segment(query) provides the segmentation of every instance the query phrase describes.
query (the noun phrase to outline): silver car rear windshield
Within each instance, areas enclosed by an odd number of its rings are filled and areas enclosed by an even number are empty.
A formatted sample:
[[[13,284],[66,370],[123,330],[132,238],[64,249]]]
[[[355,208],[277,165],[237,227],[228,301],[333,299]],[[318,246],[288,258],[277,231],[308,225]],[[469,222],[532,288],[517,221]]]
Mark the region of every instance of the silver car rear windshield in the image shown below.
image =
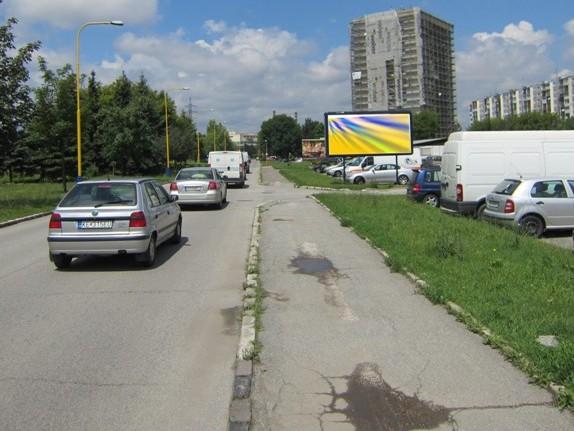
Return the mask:
[[[176,181],[195,180],[213,179],[213,171],[210,169],[195,169],[193,170],[186,170],[180,171],[176,178]]]
[[[494,188],[493,192],[497,194],[506,195],[512,195],[517,188],[521,183],[522,182],[518,180],[514,180],[506,179],[500,183]]]
[[[120,205],[133,206],[137,204],[136,184],[132,183],[106,182],[100,183],[81,183],[76,185],[65,197],[60,203],[58,207],[97,207],[111,205]]]

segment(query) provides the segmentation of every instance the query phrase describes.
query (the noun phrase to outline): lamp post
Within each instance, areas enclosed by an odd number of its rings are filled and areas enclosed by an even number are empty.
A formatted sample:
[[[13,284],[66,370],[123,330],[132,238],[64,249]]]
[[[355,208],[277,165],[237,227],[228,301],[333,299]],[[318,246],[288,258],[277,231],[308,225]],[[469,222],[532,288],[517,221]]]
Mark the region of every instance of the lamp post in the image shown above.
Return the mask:
[[[199,131],[196,132],[197,138],[197,163],[201,162],[200,161],[200,136]]]
[[[76,33],[76,47],[75,51],[76,63],[76,68],[75,72],[76,78],[76,100],[77,110],[76,114],[77,142],[77,181],[80,181],[82,177],[82,159],[81,136],[81,119],[80,96],[80,36],[85,27],[95,25],[107,25],[122,26],[124,25],[123,21],[113,20],[103,20],[101,21],[89,21],[80,26]]]
[[[168,109],[167,96],[168,91],[187,91],[191,89],[188,87],[179,87],[177,88],[171,88],[164,91],[164,103],[165,117],[166,139],[166,173],[165,171],[166,176],[171,176],[170,161],[170,156],[169,133]]]

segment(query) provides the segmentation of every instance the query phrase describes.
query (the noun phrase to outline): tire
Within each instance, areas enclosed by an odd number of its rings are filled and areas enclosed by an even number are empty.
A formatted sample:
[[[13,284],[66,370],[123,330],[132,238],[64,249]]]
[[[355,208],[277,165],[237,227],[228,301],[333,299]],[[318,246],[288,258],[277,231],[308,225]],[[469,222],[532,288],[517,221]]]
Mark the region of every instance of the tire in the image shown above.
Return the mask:
[[[227,203],[227,191],[223,197],[223,203]]]
[[[542,236],[544,229],[544,224],[543,220],[539,217],[534,215],[525,215],[520,221],[520,231],[525,234],[533,236],[538,237]]]
[[[398,178],[398,183],[401,185],[407,185],[409,183],[409,179],[408,176],[404,175],[400,175]]]
[[[171,237],[170,242],[172,244],[178,244],[181,242],[182,230],[182,219],[180,218],[177,223],[174,233],[175,234]]]
[[[484,211],[486,208],[486,203],[482,202],[476,207],[474,218],[478,220],[482,220],[484,216]]]
[[[354,184],[365,184],[365,182],[366,182],[364,178],[359,176],[360,177],[356,177],[353,181]]]
[[[156,239],[155,234],[151,236],[147,251],[141,254],[141,262],[143,266],[148,268],[153,266],[155,262],[157,249],[156,244]]]
[[[245,184],[245,182],[243,181],[239,183],[240,188],[243,188]]]
[[[49,256],[57,269],[64,269],[68,268],[71,262],[72,258],[72,257],[65,255],[53,255],[53,254]]]
[[[342,172],[340,171],[335,171],[333,174],[334,177],[340,177],[342,176]]]
[[[425,204],[429,206],[434,208],[438,207],[440,203],[440,199],[439,198],[436,194],[432,193],[428,193],[428,194],[424,196],[423,201]]]

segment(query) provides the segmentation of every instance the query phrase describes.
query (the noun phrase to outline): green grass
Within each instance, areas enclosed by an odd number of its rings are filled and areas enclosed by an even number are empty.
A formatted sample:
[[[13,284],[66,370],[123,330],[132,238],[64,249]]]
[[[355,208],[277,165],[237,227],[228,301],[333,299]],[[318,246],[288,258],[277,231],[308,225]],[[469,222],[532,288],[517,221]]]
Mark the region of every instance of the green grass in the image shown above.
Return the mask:
[[[362,190],[366,188],[373,188],[386,189],[392,187],[392,185],[382,185],[372,184],[362,185],[345,183],[340,179],[334,178],[330,176],[313,171],[310,162],[291,163],[275,162],[269,164],[279,171],[285,178],[299,186],[310,186],[337,189],[343,189]]]
[[[355,196],[335,194],[321,194],[317,197],[330,208],[362,237],[367,237],[389,254],[391,267],[396,270],[406,269],[426,281],[428,285],[423,292],[435,303],[456,302],[472,315],[477,321],[465,320],[470,327],[484,325],[495,334],[487,341],[502,350],[507,357],[527,372],[537,382],[543,384],[551,381],[564,385],[567,389],[560,402],[571,405],[574,397],[574,255],[571,251],[543,243],[536,239],[522,236],[515,232],[471,219],[448,216],[435,209],[411,202],[400,196]],[[561,344],[555,349],[543,347],[535,341],[539,335],[557,335]]]
[[[52,210],[64,194],[62,184],[50,183],[0,183],[0,222],[6,221],[25,216]],[[68,189],[74,184],[69,183]]]

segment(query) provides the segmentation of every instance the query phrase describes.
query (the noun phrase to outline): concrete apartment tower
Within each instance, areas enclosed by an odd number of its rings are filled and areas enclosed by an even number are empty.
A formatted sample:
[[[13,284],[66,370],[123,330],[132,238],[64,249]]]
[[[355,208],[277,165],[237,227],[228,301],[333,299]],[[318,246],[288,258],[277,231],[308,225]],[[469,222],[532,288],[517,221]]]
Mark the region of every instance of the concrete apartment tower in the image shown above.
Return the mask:
[[[353,110],[384,110],[403,109],[419,112],[424,109],[430,109],[438,113],[440,125],[439,132],[443,137],[453,131],[455,126],[455,85],[453,35],[453,25],[429,14],[418,8],[411,8],[371,14],[354,20],[350,23],[352,102]]]

